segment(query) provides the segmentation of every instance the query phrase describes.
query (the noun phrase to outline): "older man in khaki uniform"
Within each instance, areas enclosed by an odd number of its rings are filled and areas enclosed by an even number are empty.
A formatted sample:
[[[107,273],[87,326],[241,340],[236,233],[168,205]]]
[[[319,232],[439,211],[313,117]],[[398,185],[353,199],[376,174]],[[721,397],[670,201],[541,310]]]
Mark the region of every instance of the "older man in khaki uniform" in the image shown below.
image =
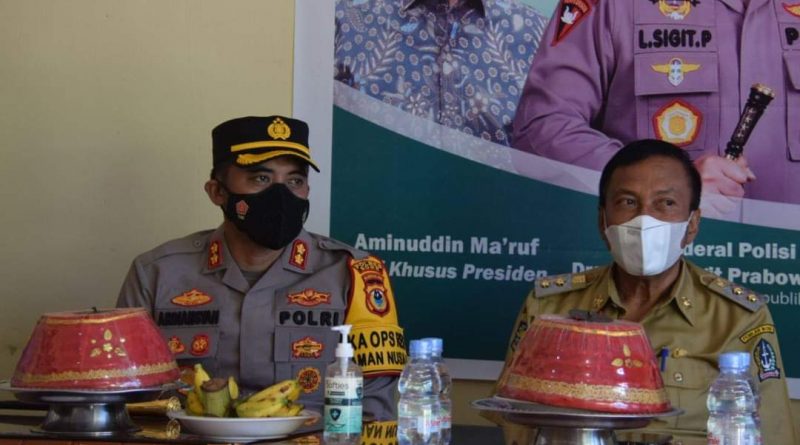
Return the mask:
[[[398,324],[396,307],[386,268],[380,259],[332,239],[302,230],[309,207],[308,165],[316,169],[308,147],[308,127],[304,122],[284,116],[238,118],[222,123],[212,131],[214,168],[205,189],[212,203],[221,208],[225,218],[221,226],[166,243],[136,258],[122,287],[117,305],[148,307],[180,365],[187,366],[200,362],[213,376],[235,376],[245,391],[254,391],[284,379],[297,378],[303,389],[300,402],[315,410],[322,408],[325,367],[333,361],[338,335],[330,327],[343,324],[353,324],[350,340],[355,349],[355,358],[365,375],[364,416],[381,420],[395,418],[394,392],[397,378],[406,360],[403,331]]]
[[[674,443],[705,443],[707,414],[706,401],[709,386],[718,374],[717,360],[721,353],[729,351],[750,351],[754,364],[751,368],[761,396],[761,428],[764,444],[787,445],[795,444],[787,390],[776,330],[768,308],[757,294],[706,271],[682,258],[682,247],[693,241],[699,230],[701,180],[688,155],[681,149],[663,141],[643,140],[624,146],[606,165],[600,181],[599,224],[601,233],[614,258],[614,264],[579,274],[556,276],[538,280],[523,305],[515,325],[501,382],[505,379],[516,347],[532,321],[539,314],[567,314],[570,309],[597,311],[612,317],[641,323],[660,359],[663,378],[671,404],[684,410],[683,415],[654,420],[648,428],[648,432],[674,435]],[[527,431],[510,427],[507,434],[519,444],[527,443]]]

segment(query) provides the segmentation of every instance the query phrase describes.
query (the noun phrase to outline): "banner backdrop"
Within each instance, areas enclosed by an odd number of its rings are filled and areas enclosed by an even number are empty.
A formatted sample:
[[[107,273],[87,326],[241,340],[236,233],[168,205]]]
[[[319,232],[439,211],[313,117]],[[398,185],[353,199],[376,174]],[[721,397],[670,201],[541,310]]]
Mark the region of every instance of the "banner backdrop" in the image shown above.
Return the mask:
[[[383,257],[388,266],[407,338],[438,336],[443,338],[447,358],[502,361],[514,319],[535,278],[561,273],[576,272],[612,261],[599,235],[597,223],[597,193],[599,172],[524,153],[416,114],[403,103],[398,104],[375,97],[352,71],[345,80],[339,65],[334,90],[331,202],[331,236]],[[800,341],[800,271],[797,245],[800,240],[800,206],[744,199],[734,217],[702,220],[700,235],[685,251],[686,257],[728,279],[766,295],[780,335],[787,377],[800,378],[800,356],[791,348]],[[359,35],[342,31],[339,20],[352,11],[343,11],[337,1],[337,64],[349,39],[356,43]],[[793,395],[797,397],[796,379],[789,379]],[[549,18],[553,2],[547,2],[545,15]]]

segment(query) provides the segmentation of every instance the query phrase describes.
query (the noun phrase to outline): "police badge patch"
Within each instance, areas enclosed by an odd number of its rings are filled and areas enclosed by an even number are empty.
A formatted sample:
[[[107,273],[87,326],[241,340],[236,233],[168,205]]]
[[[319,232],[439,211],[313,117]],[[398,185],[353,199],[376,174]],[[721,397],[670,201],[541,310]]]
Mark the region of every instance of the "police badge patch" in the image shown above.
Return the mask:
[[[758,343],[753,353],[754,360],[758,368],[758,376],[760,381],[763,381],[767,379],[780,379],[780,370],[777,366],[777,355],[773,347],[768,341],[761,339]]]
[[[596,4],[598,0],[562,0],[559,6],[559,16],[552,45],[554,46],[564,38],[591,12],[592,6]]]

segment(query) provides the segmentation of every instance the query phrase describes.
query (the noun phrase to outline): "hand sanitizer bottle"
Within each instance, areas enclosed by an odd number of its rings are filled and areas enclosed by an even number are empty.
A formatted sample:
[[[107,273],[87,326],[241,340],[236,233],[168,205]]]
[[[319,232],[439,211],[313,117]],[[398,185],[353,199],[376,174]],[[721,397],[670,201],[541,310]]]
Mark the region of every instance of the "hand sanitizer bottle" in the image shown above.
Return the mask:
[[[329,365],[326,372],[324,391],[324,444],[329,445],[361,445],[362,414],[363,382],[362,372],[352,359],[354,355],[353,347],[347,340],[352,325],[342,325],[331,328],[341,333],[341,340],[335,351],[336,361]]]

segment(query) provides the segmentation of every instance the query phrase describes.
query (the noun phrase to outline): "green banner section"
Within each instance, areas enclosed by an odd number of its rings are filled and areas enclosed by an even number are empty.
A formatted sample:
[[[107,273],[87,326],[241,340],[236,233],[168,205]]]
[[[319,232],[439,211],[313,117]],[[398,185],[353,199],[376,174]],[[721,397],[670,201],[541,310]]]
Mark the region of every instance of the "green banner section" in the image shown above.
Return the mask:
[[[388,266],[407,339],[435,336],[444,338],[446,357],[502,361],[516,314],[536,277],[576,271],[611,261],[597,227],[597,197],[498,170],[439,150],[373,124],[336,106],[334,110],[331,236],[380,256]],[[703,219],[699,239],[687,249],[688,258],[705,267],[713,267],[718,274],[769,296],[771,309],[779,330],[787,376],[794,377],[800,375],[800,356],[791,349],[800,339],[800,264],[797,259],[798,232]]]

